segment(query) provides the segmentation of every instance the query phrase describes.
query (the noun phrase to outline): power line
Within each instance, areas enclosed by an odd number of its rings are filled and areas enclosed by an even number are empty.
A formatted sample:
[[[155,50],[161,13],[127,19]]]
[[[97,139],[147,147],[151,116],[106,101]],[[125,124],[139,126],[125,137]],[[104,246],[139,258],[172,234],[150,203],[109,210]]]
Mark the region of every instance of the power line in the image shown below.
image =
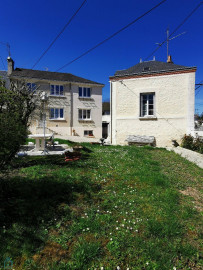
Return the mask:
[[[114,33],[107,38],[100,42],[96,45],[85,52],[76,58],[64,65],[56,71],[58,71],[62,69],[76,61],[89,53],[106,42],[114,37],[123,31],[136,22],[141,19],[148,14],[165,2],[168,0],[163,0],[160,2],[152,8],[143,14],[138,17],[134,20]]]
[[[8,55],[10,56],[11,55],[10,50],[10,44],[8,42],[6,43],[0,41],[0,45],[1,44],[7,47]]]
[[[85,3],[88,0],[84,0],[80,6],[77,10],[65,25],[63,28],[56,37],[51,43],[48,47],[42,54],[32,67],[32,69],[35,67],[44,56],[53,45],[59,37],[64,31],[74,18]]]
[[[198,86],[194,89],[197,90],[198,89],[199,89],[199,90],[196,92],[195,96],[197,96],[201,89],[198,88],[202,87],[200,86],[202,86],[203,79],[198,85],[197,83]]]
[[[1,56],[0,55],[1,60],[5,70],[6,70],[6,69],[5,65]]]
[[[187,16],[186,17],[175,29],[169,36],[168,38],[169,38],[183,25],[193,14],[202,4],[203,2],[201,2],[194,8],[196,9],[193,9],[191,13]],[[160,43],[158,47],[146,58],[145,59],[144,61],[148,60],[151,56],[153,56],[156,51],[164,44],[168,41],[167,40],[166,38],[162,43]]]

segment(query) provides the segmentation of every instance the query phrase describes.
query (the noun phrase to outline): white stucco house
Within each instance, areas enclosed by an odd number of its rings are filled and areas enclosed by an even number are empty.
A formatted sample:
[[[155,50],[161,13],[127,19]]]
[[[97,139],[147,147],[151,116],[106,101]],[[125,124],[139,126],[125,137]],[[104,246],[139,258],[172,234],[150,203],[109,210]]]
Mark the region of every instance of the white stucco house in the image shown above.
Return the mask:
[[[127,69],[115,72],[115,75],[110,77],[111,121],[111,141],[114,145],[119,144],[123,145],[128,143],[126,140],[129,135],[142,136],[154,136],[156,145],[163,147],[172,145],[172,140],[179,142],[184,134],[189,134],[194,128],[194,105],[195,77],[196,67],[188,67],[174,64],[169,56],[168,62],[153,61],[141,62]]]
[[[14,61],[8,56],[8,76],[9,80],[24,80],[30,89],[43,92],[47,95],[46,110],[46,126],[48,133],[53,133],[65,139],[70,136],[76,136],[100,139],[102,136],[102,89],[104,85],[84,78],[79,77],[69,73],[64,73],[18,68],[14,68]],[[42,127],[43,123],[42,115],[32,120],[30,128],[31,133],[35,134]]]

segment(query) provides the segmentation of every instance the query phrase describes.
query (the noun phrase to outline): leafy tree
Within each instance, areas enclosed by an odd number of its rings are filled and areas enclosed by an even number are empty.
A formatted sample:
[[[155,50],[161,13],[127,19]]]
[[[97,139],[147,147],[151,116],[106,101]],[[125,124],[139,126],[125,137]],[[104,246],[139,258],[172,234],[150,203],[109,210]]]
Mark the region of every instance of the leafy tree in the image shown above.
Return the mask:
[[[32,90],[28,89],[26,83],[21,81],[10,82],[10,89],[6,89],[4,81],[0,81],[0,168],[4,168],[5,166],[9,164],[12,159],[19,150],[21,145],[25,143],[28,133],[29,121],[37,105],[37,99]]]

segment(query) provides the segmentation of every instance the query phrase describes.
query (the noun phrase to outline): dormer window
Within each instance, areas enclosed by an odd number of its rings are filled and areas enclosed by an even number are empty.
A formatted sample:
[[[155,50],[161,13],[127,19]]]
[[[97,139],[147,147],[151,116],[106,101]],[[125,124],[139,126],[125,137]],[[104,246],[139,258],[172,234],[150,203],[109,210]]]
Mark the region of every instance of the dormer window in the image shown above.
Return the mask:
[[[145,67],[144,66],[143,71],[150,71],[150,67]]]

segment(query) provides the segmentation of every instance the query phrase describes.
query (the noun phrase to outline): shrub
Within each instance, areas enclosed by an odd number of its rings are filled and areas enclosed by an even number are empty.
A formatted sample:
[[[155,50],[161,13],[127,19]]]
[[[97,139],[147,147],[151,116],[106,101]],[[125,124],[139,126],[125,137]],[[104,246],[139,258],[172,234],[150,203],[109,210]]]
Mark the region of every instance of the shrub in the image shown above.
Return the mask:
[[[201,153],[203,153],[203,142],[199,137],[195,138],[191,135],[190,134],[188,135],[184,135],[183,139],[182,137],[181,145],[182,147],[188,149]]]
[[[1,144],[0,151],[0,168],[4,168],[6,166],[10,163],[12,159],[19,150],[21,145],[25,143],[28,132],[29,120],[31,115],[34,111],[36,107],[36,99],[33,98],[33,93],[28,90],[25,82],[10,82],[10,89],[6,89],[3,82],[0,80],[0,140]]]

